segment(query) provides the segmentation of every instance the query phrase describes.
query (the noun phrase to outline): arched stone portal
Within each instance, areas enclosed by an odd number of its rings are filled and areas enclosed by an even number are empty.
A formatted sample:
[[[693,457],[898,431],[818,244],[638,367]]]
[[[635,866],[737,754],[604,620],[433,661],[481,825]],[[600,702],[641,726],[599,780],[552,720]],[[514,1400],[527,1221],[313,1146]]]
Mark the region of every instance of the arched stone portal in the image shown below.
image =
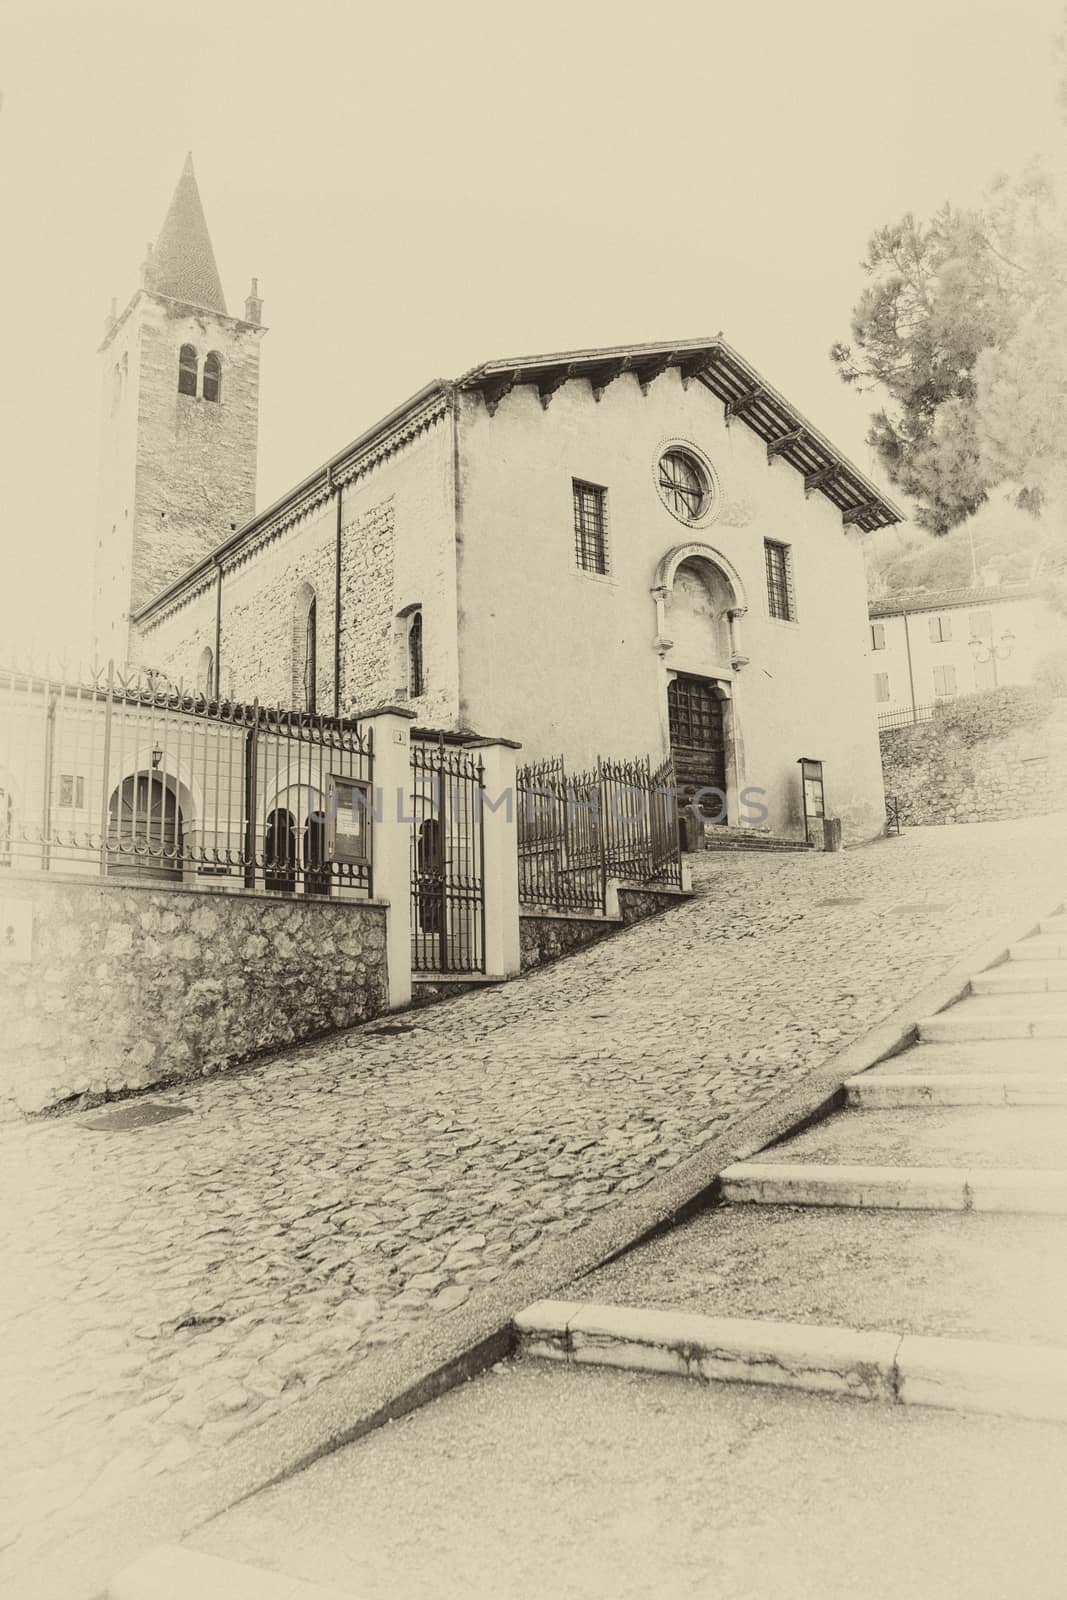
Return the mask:
[[[685,796],[700,795],[691,821],[700,830],[696,812],[705,824],[737,823],[743,764],[736,691],[737,675],[749,659],[742,652],[741,621],[748,607],[743,579],[726,556],[703,542],[676,546],[659,563],[652,595],[656,605],[656,648],[663,676],[661,701],[665,740],[674,757],[677,783]]]
[[[659,563],[651,593],[656,604],[656,649],[664,657],[676,647],[671,625],[679,623],[687,630],[694,612],[707,618],[708,633],[703,645],[704,666],[720,665],[735,673],[748,661],[742,650],[741,621],[747,611],[747,597],[743,580],[729,559],[709,545],[697,542],[674,547]]]

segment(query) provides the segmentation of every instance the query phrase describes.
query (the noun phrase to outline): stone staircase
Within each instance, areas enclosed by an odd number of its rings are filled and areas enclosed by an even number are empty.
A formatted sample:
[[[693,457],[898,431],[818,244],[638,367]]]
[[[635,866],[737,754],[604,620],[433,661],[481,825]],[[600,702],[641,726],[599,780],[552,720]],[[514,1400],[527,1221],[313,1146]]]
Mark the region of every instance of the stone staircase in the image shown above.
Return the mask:
[[[742,826],[706,825],[702,839],[702,848],[707,851],[758,850],[776,852],[808,852],[814,847],[807,841],[772,834],[768,831]]]
[[[765,1384],[1001,1415],[1067,1422],[1067,916],[1056,915],[1010,951],[1006,961],[972,977],[968,996],[919,1024],[913,1046],[845,1083],[843,1110],[721,1173],[721,1204],[664,1238],[639,1248],[573,1286],[574,1300],[539,1302],[516,1319],[520,1348],[539,1356],[724,1381]]]

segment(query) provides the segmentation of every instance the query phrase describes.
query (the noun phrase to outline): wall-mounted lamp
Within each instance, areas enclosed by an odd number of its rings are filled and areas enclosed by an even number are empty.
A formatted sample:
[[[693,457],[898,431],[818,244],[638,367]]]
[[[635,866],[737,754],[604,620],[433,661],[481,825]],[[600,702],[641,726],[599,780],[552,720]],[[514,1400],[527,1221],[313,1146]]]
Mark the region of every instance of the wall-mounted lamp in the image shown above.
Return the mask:
[[[163,757],[163,751],[158,745],[153,748],[151,759],[153,770],[157,770]]]

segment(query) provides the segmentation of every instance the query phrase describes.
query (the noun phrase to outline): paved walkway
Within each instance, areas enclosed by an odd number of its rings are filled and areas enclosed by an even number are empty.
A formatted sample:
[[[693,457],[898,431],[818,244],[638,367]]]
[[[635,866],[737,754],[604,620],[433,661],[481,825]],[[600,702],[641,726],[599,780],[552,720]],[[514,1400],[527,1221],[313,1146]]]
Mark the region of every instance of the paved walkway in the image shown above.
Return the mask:
[[[1061,1492],[1067,1469],[1067,1431],[1047,1424],[894,1408],[744,1386],[700,1385],[674,1377],[522,1362],[503,1364],[407,1418],[325,1459],[200,1529],[187,1543],[196,1551],[328,1587],[358,1600],[606,1600],[1007,1600],[1062,1600],[1067,1547]]]
[[[600,1209],[696,1152],[735,1118],[785,1089],[1008,921],[1051,908],[1062,894],[1067,818],[909,833],[841,856],[726,854],[697,862],[699,899],[526,980],[410,1015],[411,1032],[387,1036],[365,1029],[288,1053],[255,1070],[151,1096],[191,1114],[128,1133],[91,1131],[86,1115],[5,1130],[0,1138],[0,1201],[6,1229],[0,1326],[8,1379],[0,1460],[0,1543],[20,1569],[63,1528],[121,1500],[136,1485],[198,1456],[205,1459],[373,1349],[449,1312],[556,1236],[578,1230]]]

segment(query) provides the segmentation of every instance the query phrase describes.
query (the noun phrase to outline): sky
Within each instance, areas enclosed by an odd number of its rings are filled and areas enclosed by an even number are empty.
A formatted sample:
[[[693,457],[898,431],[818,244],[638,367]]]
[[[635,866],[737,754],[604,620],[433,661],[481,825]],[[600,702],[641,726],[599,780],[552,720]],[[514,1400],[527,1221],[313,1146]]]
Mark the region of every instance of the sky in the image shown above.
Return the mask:
[[[149,0],[0,0],[0,208],[5,378],[0,401],[0,645],[87,648],[99,425],[98,346],[112,295],[122,308],[135,290],[146,242],[157,234],[187,151],[191,149],[228,303],[238,313],[254,274],[264,300],[258,505],[266,505],[432,377],[454,377],[486,359],[576,348],[722,334],[863,469],[878,477],[864,438],[873,401],[843,387],[827,356],[864,284],[860,263],[872,230],[906,212],[977,201],[987,180],[1056,142],[1051,51],[1063,0],[813,0],[748,4],[679,0],[671,7],[551,0],[529,6],[473,0],[368,6],[359,0],[184,0],[180,6]]]

